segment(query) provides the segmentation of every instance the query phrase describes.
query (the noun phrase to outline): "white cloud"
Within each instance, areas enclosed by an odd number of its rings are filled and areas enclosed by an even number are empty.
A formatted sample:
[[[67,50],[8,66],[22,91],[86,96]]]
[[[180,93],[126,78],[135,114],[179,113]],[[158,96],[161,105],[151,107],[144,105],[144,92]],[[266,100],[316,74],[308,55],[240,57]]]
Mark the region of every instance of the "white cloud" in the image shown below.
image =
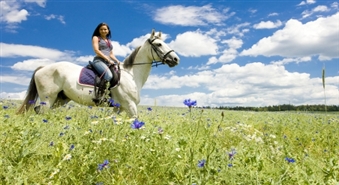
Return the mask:
[[[317,19],[318,20],[308,22],[304,24],[297,20],[291,19],[288,21],[283,29],[277,31],[271,36],[263,38],[260,40],[250,48],[242,51],[240,55],[259,56],[257,55],[270,56],[295,57],[317,56],[318,54],[320,60],[326,60],[339,57],[339,42],[333,42],[334,38],[338,38],[338,32],[337,25],[339,17],[339,13],[326,17],[322,17]]]
[[[28,11],[25,9],[21,9],[19,3],[14,1],[0,1],[0,12],[1,10],[0,18],[0,22],[4,22],[12,24],[13,23],[19,23],[26,20],[29,15]]]
[[[234,15],[234,13],[230,13],[227,17],[226,12],[227,14],[229,9],[225,9],[224,8],[223,13],[220,13],[210,5],[206,5],[201,7],[195,6],[187,6],[187,7],[180,5],[173,5],[175,6],[170,6],[161,8],[156,10],[154,17],[154,20],[163,24],[168,24],[186,26],[201,26],[211,24],[220,24],[226,19],[230,16]]]
[[[213,55],[217,54],[218,47],[216,43],[216,40],[209,36],[199,31],[190,31],[177,35],[175,40],[170,42],[169,45],[172,48],[178,53],[183,56],[186,56],[197,57],[205,55]]]
[[[302,1],[298,6],[310,4],[313,4],[317,2],[314,0],[305,0],[307,1]]]
[[[280,27],[282,24],[283,23],[279,20],[275,21],[277,22],[267,21],[262,21],[259,23],[254,25],[253,28],[258,29],[270,29]]]
[[[14,44],[0,43],[0,47],[2,52],[0,53],[0,57],[9,58],[22,57],[43,58],[54,60],[63,60],[70,59],[71,55],[68,53],[59,51],[59,50],[30,45]]]
[[[47,16],[46,14],[45,19],[47,20],[51,20],[55,19],[60,21],[62,24],[66,24],[65,19],[64,21],[64,16],[60,15],[56,15],[52,14]]]
[[[25,61],[15,63],[11,68],[15,70],[22,70],[33,71],[40,66],[45,66],[49,64],[55,63],[56,62],[48,59],[30,59],[28,60],[23,60]]]
[[[302,17],[303,19],[308,17],[314,14],[314,13],[323,12],[327,12],[331,10],[326,6],[322,5],[320,5],[316,7],[311,10],[312,11],[306,10],[302,12]]]
[[[280,65],[285,65],[291,63],[296,63],[307,62],[311,61],[312,58],[310,57],[304,57],[298,58],[299,57],[295,58],[285,58],[281,60],[277,61],[272,61],[271,64]]]
[[[31,3],[36,3],[41,7],[45,7],[46,5],[46,1],[48,0],[24,0],[24,2]]]
[[[234,106],[238,105],[249,106],[262,106],[282,104],[286,104],[290,103],[295,105],[306,104],[324,104],[324,95],[321,78],[311,78],[309,74],[305,73],[291,72],[287,71],[284,66],[280,66],[269,64],[258,63],[250,63],[243,66],[236,64],[224,64],[221,68],[202,71],[194,74],[181,76],[167,76],[151,75],[144,88],[159,91],[170,88],[174,89],[191,88],[196,93],[188,93],[172,94],[164,96],[156,96],[151,98],[147,96],[141,98],[141,104],[153,105],[155,98],[158,105],[177,106],[181,106],[184,99],[190,98],[198,101],[199,106],[209,105],[210,106]],[[339,99],[338,84],[339,75],[335,77],[326,77],[326,94],[327,102],[331,102],[331,104],[337,104]],[[208,91],[200,90],[205,87]]]

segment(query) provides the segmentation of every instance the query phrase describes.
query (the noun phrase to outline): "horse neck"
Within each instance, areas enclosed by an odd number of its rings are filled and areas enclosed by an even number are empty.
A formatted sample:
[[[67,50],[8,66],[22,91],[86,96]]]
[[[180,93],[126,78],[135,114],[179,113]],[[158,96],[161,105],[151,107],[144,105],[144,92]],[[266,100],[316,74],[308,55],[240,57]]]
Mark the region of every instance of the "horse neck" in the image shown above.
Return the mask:
[[[147,54],[149,50],[149,48],[142,46],[144,47],[141,47],[138,53],[135,58],[134,63],[137,65],[133,65],[133,71],[134,79],[139,90],[143,87],[147,80],[151,70],[152,64],[152,60]],[[139,64],[141,65],[138,65]]]

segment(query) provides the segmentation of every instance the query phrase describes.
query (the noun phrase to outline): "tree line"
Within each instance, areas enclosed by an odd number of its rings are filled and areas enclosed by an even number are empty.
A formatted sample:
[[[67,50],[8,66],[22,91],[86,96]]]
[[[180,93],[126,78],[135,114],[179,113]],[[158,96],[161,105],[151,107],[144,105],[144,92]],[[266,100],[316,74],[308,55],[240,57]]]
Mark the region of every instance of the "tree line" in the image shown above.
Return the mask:
[[[285,104],[281,105],[276,105],[259,107],[243,106],[236,106],[232,107],[228,106],[224,106],[216,107],[218,109],[227,110],[246,111],[292,111],[326,111],[330,112],[339,111],[339,106],[337,105],[320,105],[322,104],[314,105],[298,105]],[[211,108],[209,107],[204,107],[207,108]]]

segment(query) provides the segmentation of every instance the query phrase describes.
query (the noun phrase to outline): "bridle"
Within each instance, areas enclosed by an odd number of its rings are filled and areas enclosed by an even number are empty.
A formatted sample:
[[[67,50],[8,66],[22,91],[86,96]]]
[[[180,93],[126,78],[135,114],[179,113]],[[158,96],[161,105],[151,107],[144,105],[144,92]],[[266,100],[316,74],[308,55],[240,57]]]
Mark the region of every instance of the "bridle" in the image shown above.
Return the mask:
[[[148,39],[148,43],[150,44],[152,48],[151,52],[152,56],[153,59],[151,63],[140,63],[134,64],[132,65],[136,65],[151,64],[153,66],[151,67],[156,67],[160,65],[165,65],[165,60],[170,53],[175,51],[173,50],[171,50],[167,52],[167,53],[162,56],[160,55],[162,55],[162,51],[159,50],[158,47],[153,44],[154,40],[158,39],[159,38],[155,38],[153,39]],[[153,50],[161,60],[160,61],[156,61],[153,54]]]

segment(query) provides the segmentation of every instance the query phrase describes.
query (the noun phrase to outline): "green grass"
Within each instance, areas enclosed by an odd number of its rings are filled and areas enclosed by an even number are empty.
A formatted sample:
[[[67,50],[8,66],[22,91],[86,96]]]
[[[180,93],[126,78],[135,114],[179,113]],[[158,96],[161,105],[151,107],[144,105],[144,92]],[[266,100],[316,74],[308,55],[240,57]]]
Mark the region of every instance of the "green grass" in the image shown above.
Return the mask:
[[[15,111],[18,106],[16,102],[3,100],[0,109],[0,184],[124,184],[128,185],[141,184],[246,184],[339,184],[339,114],[309,114],[289,112],[285,113],[220,111],[220,110],[188,108],[153,107],[151,112],[146,107],[140,106],[138,120],[144,122],[145,126],[139,129],[131,129],[131,121],[126,118],[125,114],[118,115],[109,108],[93,108],[71,104],[61,108],[50,111],[43,115],[39,115],[29,112],[24,115],[15,115]],[[110,163],[100,171],[98,167],[106,160]],[[197,167],[200,160],[207,160],[203,167]],[[296,162],[287,162],[286,157],[294,159]],[[229,154],[232,150],[236,152],[231,159]]]

